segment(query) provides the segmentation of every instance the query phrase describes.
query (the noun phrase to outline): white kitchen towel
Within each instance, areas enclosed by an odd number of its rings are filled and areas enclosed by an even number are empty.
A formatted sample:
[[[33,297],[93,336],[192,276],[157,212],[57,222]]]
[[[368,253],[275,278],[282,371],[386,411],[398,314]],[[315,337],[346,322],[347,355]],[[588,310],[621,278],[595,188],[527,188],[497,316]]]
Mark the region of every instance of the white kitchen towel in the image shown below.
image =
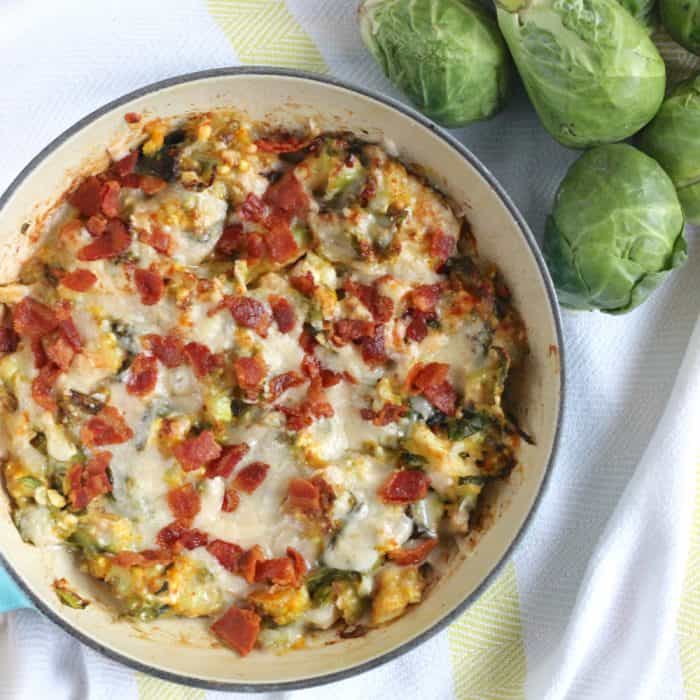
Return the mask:
[[[700,509],[695,480],[700,449],[700,331],[695,332],[700,298],[700,246],[689,231],[690,259],[643,307],[624,317],[564,312],[567,394],[561,449],[538,514],[509,564],[483,597],[448,629],[414,651],[376,670],[328,687],[267,697],[396,698],[518,699],[652,699],[700,698]],[[41,147],[79,118],[117,96],[157,80],[185,72],[242,63],[265,63],[325,72],[400,98],[363,49],[355,26],[357,0],[119,0],[88,3],[80,1],[0,0],[0,191]],[[212,693],[165,683],[128,669],[83,646],[32,610],[22,610],[0,616],[0,699],[91,698],[194,700],[237,695]],[[558,146],[543,130],[521,89],[517,89],[507,108],[494,119],[453,132],[494,172],[521,210],[539,237],[556,187],[577,153]]]

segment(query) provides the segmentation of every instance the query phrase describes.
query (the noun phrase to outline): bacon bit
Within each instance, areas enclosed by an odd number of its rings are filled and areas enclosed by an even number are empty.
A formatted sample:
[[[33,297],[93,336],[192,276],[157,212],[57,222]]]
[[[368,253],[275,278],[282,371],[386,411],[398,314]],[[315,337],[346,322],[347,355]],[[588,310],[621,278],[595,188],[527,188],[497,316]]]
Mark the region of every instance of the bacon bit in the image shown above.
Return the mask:
[[[416,365],[409,374],[408,382],[411,389],[423,395],[431,404],[447,415],[454,415],[456,408],[457,395],[454,389],[446,378],[449,370],[449,365],[442,363],[430,363],[426,365]]]
[[[400,470],[392,473],[392,474],[379,489],[378,494],[383,501],[387,503],[394,503],[403,504],[410,503],[423,499],[427,493],[430,482],[429,478],[424,472],[416,470]]]
[[[110,219],[107,224],[104,233],[93,242],[80,249],[77,254],[77,258],[82,261],[91,261],[115,257],[128,249],[131,243],[131,235],[122,221],[118,219]]]
[[[82,339],[77,328],[70,315],[69,311],[59,312],[66,315],[58,322],[58,329],[60,334],[71,346],[76,352],[80,351],[82,348]]]
[[[98,414],[90,418],[83,426],[80,433],[81,441],[88,447],[125,443],[133,437],[133,430],[128,426],[120,412],[113,406],[107,405],[102,408]]]
[[[82,510],[95,498],[112,491],[112,485],[107,472],[112,456],[109,451],[98,452],[85,464],[76,464],[69,470],[67,477],[69,485],[69,500],[74,510]]]
[[[315,418],[328,417],[332,417],[334,414],[333,406],[328,402],[323,388],[321,377],[312,377],[307,393],[306,402],[310,411]]]
[[[34,358],[34,364],[35,368],[40,369],[46,365],[48,361],[42,340],[38,338],[31,339],[30,348]]]
[[[446,381],[439,385],[426,388],[423,392],[423,396],[436,408],[449,416],[454,415],[456,411],[457,393],[449,382]]]
[[[305,354],[301,364],[302,373],[308,378],[320,376],[321,368],[320,361],[312,354]]]
[[[443,285],[439,283],[431,285],[420,285],[413,289],[409,294],[409,303],[410,307],[424,313],[433,312],[443,292]]]
[[[107,223],[107,219],[103,215],[99,214],[90,217],[85,224],[85,227],[90,235],[95,238],[100,236],[104,233]]]
[[[300,138],[287,133],[279,134],[279,139],[259,139],[254,143],[260,151],[270,153],[286,153],[298,151],[305,147],[310,143],[312,139],[306,138]]]
[[[372,365],[376,365],[384,363],[387,359],[385,348],[384,327],[382,324],[376,324],[373,335],[362,338],[360,342],[362,357],[365,363]]]
[[[391,319],[393,313],[394,305],[393,301],[388,297],[380,295],[376,286],[376,283],[372,286],[357,283],[349,279],[344,282],[344,288],[347,293],[357,297],[360,301],[371,313],[375,321],[380,323],[384,323]]]
[[[211,630],[226,644],[238,652],[240,656],[246,656],[254,648],[260,629],[260,617],[253,611],[240,608],[234,605],[218,620],[211,626]]]
[[[254,232],[249,234],[248,235],[245,244],[245,256],[246,260],[252,262],[260,260],[266,257],[268,252],[266,242],[260,233]]]
[[[375,177],[368,177],[365,185],[359,196],[361,207],[367,207],[376,194],[377,188],[377,183]]]
[[[261,222],[265,218],[267,210],[266,206],[262,199],[252,192],[249,192],[244,201],[239,207],[237,211],[240,218],[246,221],[257,222]]]
[[[422,563],[439,542],[437,538],[426,539],[418,540],[415,546],[411,548],[401,548],[389,551],[386,556],[399,566],[418,565]]]
[[[97,281],[96,275],[90,271],[85,269],[76,269],[62,276],[60,280],[61,285],[77,292],[84,292],[91,288]]]
[[[368,409],[362,409],[361,414],[364,419],[372,422],[375,426],[382,427],[397,421],[408,413],[408,407],[399,404],[385,403],[378,413]]]
[[[320,491],[316,484],[311,481],[300,478],[295,478],[290,481],[288,489],[288,501],[289,507],[295,510],[299,510],[305,513],[316,513],[321,510]]]
[[[208,534],[198,529],[189,529],[186,523],[177,520],[162,528],[158,533],[156,539],[161,548],[178,551],[183,548],[189,550],[195,549],[201,546],[206,546],[208,542]]]
[[[195,342],[189,342],[184,347],[184,354],[188,361],[192,366],[196,377],[201,379],[216,369],[221,366],[221,359],[216,355],[212,353],[206,345]]]
[[[294,328],[296,324],[296,317],[294,309],[288,300],[283,297],[271,295],[268,298],[272,310],[272,314],[279,331],[284,334],[291,332]]]
[[[328,513],[336,497],[333,487],[320,476],[315,476],[311,479],[311,483],[319,490],[321,511],[324,513]]]
[[[19,335],[10,327],[0,327],[0,353],[11,353],[16,351],[19,341]]]
[[[167,497],[168,504],[172,513],[177,520],[191,521],[201,509],[201,502],[200,495],[191,483],[187,483],[180,487],[169,491]]]
[[[125,121],[130,124],[137,123],[141,121],[141,114],[134,112],[129,112],[124,115]]]
[[[161,550],[144,550],[140,552],[122,551],[116,554],[112,559],[113,565],[128,568],[135,566],[147,567],[159,564],[165,565],[172,561],[172,553]]]
[[[155,334],[148,334],[141,337],[141,342],[144,348],[148,350],[165,366],[169,368],[174,368],[180,366],[184,361],[184,349],[182,341],[179,337],[174,335],[162,336]]]
[[[172,241],[170,235],[158,227],[153,227],[150,232],[139,232],[139,240],[145,243],[161,254],[168,255],[171,253]]]
[[[93,175],[84,180],[72,194],[68,198],[69,203],[77,208],[81,215],[88,217],[98,214],[100,210],[102,185],[99,179]]]
[[[134,280],[141,299],[141,303],[148,306],[154,305],[162,298],[164,291],[164,282],[160,274],[152,270],[142,269],[136,269],[134,273]]]
[[[428,328],[424,314],[419,314],[414,316],[406,330],[406,340],[417,342],[419,343],[427,337],[428,333]]]
[[[296,584],[297,579],[293,561],[287,557],[279,557],[281,558],[266,559],[257,563],[255,574],[255,583],[270,583],[284,586]]]
[[[237,573],[237,566],[240,558],[243,553],[243,549],[239,545],[218,539],[211,542],[207,547],[207,551],[215,557],[224,568],[233,573]]]
[[[297,582],[301,581],[305,574],[308,568],[305,560],[302,554],[297,550],[289,546],[286,550],[287,555],[292,561]]]
[[[254,462],[241,469],[236,475],[234,481],[234,486],[238,489],[246,493],[251,494],[257,489],[264,480],[271,466],[263,462]]]
[[[150,175],[141,175],[139,181],[139,187],[146,195],[151,196],[163,190],[167,185],[166,181],[158,177]]]
[[[58,325],[58,319],[54,310],[48,306],[36,300],[31,297],[27,296],[20,301],[14,309],[13,318],[13,326],[16,333],[20,335],[31,339],[36,338],[41,338],[55,329]]]
[[[263,303],[250,297],[242,296],[226,296],[221,305],[228,308],[234,320],[240,325],[254,330],[262,337],[266,337],[269,326],[271,322],[271,315],[266,309]]]
[[[230,486],[225,491],[221,509],[224,512],[234,512],[238,507],[240,503],[240,495],[236,489]]]
[[[117,176],[121,178],[132,173],[136,165],[139,154],[137,149],[129,152],[130,153],[114,163],[112,167]]]
[[[173,454],[185,471],[192,471],[204,466],[220,456],[222,451],[221,447],[216,441],[211,430],[204,430],[199,435],[187,439],[175,446],[173,450]]]
[[[245,579],[247,583],[253,583],[255,580],[255,573],[258,562],[264,560],[264,553],[262,549],[259,545],[255,545],[243,553],[238,561],[237,572]]]
[[[289,262],[299,254],[300,250],[292,232],[287,219],[279,215],[269,217],[266,224],[267,228],[265,235],[265,241],[270,257],[274,262],[281,263]]]
[[[110,180],[103,184],[100,191],[100,208],[104,215],[109,219],[117,217],[119,213],[119,208],[120,184],[114,180]]]
[[[215,246],[217,252],[227,256],[231,256],[242,253],[246,251],[246,237],[243,228],[241,224],[236,223],[225,227],[220,237]]]
[[[268,385],[270,396],[270,400],[274,401],[275,400],[288,389],[298,386],[304,383],[305,379],[296,372],[292,371],[275,376],[270,380]]]
[[[338,373],[326,368],[322,368],[320,375],[323,388],[328,388],[337,385],[341,380],[346,379],[345,374],[347,373]]]
[[[274,210],[284,215],[289,219],[295,216],[302,216],[308,211],[309,203],[309,197],[301,184],[294,174],[292,170],[288,170],[278,181],[270,185],[263,196],[263,201],[267,204]]]
[[[60,368],[52,364],[45,364],[40,370],[38,374],[32,382],[31,390],[32,398],[39,406],[52,413],[57,412],[57,407],[53,393],[53,387],[61,371]]]
[[[341,319],[334,323],[331,337],[331,341],[337,346],[342,346],[350,342],[357,342],[364,338],[372,338],[375,332],[375,324],[369,321],[353,319]]]
[[[207,465],[206,478],[222,477],[227,479],[237,465],[246,455],[249,451],[249,445],[245,443],[242,443],[223,447],[220,457]]]
[[[158,374],[157,361],[155,357],[143,354],[139,354],[134,359],[129,369],[129,376],[126,382],[126,389],[129,394],[142,397],[151,393],[155,388],[157,382]]]
[[[432,232],[430,236],[429,254],[438,261],[434,269],[439,270],[450,257],[454,254],[456,246],[456,239],[452,236],[447,235],[439,229]]]
[[[292,287],[307,297],[311,297],[316,289],[317,285],[311,272],[307,272],[300,275],[290,276],[289,281]]]
[[[44,341],[43,346],[46,360],[50,361],[63,371],[67,371],[71,365],[75,354],[75,350],[69,341],[63,336],[59,334],[53,334]],[[40,362],[41,358],[35,352],[35,361]],[[45,360],[40,366],[44,366]]]
[[[233,365],[236,378],[238,385],[243,391],[247,398],[255,398],[259,392],[261,386],[264,380],[267,368],[263,360],[258,356],[252,357],[239,357],[234,360]]]
[[[300,335],[298,340],[299,344],[306,354],[311,354],[313,353],[318,342],[316,341],[315,336],[310,326],[305,324]]]

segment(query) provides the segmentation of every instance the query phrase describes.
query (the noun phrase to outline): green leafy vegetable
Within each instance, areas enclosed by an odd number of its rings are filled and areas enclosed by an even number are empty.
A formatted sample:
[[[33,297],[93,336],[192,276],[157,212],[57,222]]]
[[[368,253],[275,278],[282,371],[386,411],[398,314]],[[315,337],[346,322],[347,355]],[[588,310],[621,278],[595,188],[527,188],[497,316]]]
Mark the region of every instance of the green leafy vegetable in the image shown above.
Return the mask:
[[[425,114],[446,126],[453,127],[490,117],[502,107],[509,93],[511,70],[506,48],[493,20],[475,0],[365,0],[360,9],[360,27],[363,41],[390,80],[412,100]]]
[[[615,144],[596,148],[582,155],[573,165],[560,185],[545,231],[544,253],[562,305],[578,309],[598,309],[610,313],[624,313],[641,304],[672,270],[682,265],[687,257],[681,207],[670,179],[656,161],[629,145]]]
[[[452,441],[461,440],[482,431],[493,423],[493,418],[487,414],[482,412],[476,412],[465,410],[461,417],[452,419],[448,422],[447,426],[448,438]]]
[[[308,592],[315,605],[319,605],[327,602],[330,596],[333,582],[338,581],[347,581],[353,583],[359,583],[361,580],[361,576],[358,572],[354,571],[330,568],[326,567],[321,567],[307,575],[306,584]]]
[[[700,55],[700,3],[696,0],[660,0],[660,12],[662,24],[675,41],[692,53]]]
[[[553,137],[566,146],[581,148],[622,140],[632,135],[652,119],[661,104],[665,88],[665,68],[663,60],[644,28],[614,0],[505,0],[498,0],[498,22],[528,93],[543,124]]]
[[[90,604],[88,600],[85,599],[69,588],[68,582],[63,578],[53,581],[53,587],[60,601],[65,605],[74,609],[84,609]]]
[[[657,160],[671,178],[675,186],[687,221],[694,224],[700,224],[700,74],[693,78],[678,84],[665,100],[656,116],[640,135],[640,148]]]

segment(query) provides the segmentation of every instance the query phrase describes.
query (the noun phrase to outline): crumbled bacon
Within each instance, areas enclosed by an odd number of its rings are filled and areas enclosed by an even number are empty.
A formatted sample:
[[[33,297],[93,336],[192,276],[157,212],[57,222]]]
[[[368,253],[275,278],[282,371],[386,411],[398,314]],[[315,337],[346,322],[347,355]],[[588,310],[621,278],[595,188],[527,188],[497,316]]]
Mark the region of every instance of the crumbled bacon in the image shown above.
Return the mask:
[[[128,249],[131,243],[131,236],[125,225],[121,220],[115,218],[108,221],[104,232],[101,236],[79,250],[77,254],[77,258],[82,261],[91,261],[115,257]]]
[[[301,581],[308,568],[305,560],[302,554],[297,550],[291,547],[287,547],[286,551],[287,555],[292,561],[297,582]]]
[[[296,324],[296,317],[294,309],[290,302],[282,296],[270,295],[268,299],[272,310],[272,314],[279,331],[284,334],[291,332],[294,328]]]
[[[57,408],[53,392],[53,388],[58,377],[61,371],[60,368],[52,364],[47,364],[40,369],[38,374],[32,382],[31,390],[32,398],[39,406],[52,413],[56,412]]]
[[[269,326],[271,322],[271,315],[266,309],[264,304],[256,299],[244,296],[226,296],[220,306],[228,308],[233,318],[237,324],[254,330],[262,337],[266,337]]]
[[[159,273],[153,270],[139,268],[134,271],[134,281],[141,299],[141,303],[148,306],[156,304],[162,298],[164,291],[164,283],[163,279]]]
[[[333,487],[321,476],[313,476],[310,482],[319,490],[320,498],[320,505],[322,513],[328,513],[336,497]]]
[[[71,365],[75,354],[75,350],[71,344],[64,336],[59,333],[53,333],[45,339],[43,345],[46,360],[51,362],[63,371],[67,371]],[[41,362],[42,368],[46,362],[42,362],[35,354],[35,361]]]
[[[424,472],[417,470],[400,470],[392,473],[392,474],[379,489],[378,494],[384,502],[389,503],[407,504],[420,500],[426,496],[430,482],[429,478]]]
[[[114,180],[110,180],[101,185],[100,196],[100,207],[103,214],[109,219],[117,217],[119,213],[120,184]]]
[[[34,338],[40,338],[54,330],[58,325],[58,319],[54,310],[48,306],[36,300],[31,297],[27,296],[20,301],[14,309],[13,316],[13,326],[16,333],[23,337]]]
[[[206,546],[208,542],[208,534],[195,528],[193,529],[189,528],[185,522],[176,520],[171,523],[160,530],[156,537],[156,541],[161,548],[177,551],[184,549],[191,550],[202,546]]]
[[[251,232],[247,237],[245,241],[244,255],[245,259],[251,263],[262,259],[266,257],[268,252],[267,246],[265,240],[261,234],[256,232]]]
[[[297,431],[302,429],[311,425],[314,419],[319,419],[323,417],[331,417],[335,414],[332,405],[328,402],[325,394],[320,376],[313,376],[311,380],[305,399],[298,405],[289,407],[283,406],[276,406],[277,410],[284,414],[286,418],[286,427],[290,430]]]
[[[288,220],[283,216],[278,215],[268,217],[266,224],[265,243],[269,252],[269,256],[274,262],[281,263],[288,262],[300,254],[300,250],[289,225]]]
[[[123,177],[132,173],[133,172],[137,162],[139,154],[137,148],[113,164],[112,168],[118,177]]]
[[[240,656],[246,656],[254,648],[260,629],[261,619],[254,611],[240,608],[234,605],[218,620],[211,626],[211,630],[226,644],[238,652]]]
[[[10,327],[0,326],[0,353],[11,353],[16,350],[19,342],[19,335]]]
[[[298,151],[306,147],[312,140],[306,137],[302,138],[286,133],[278,134],[278,138],[272,139],[260,138],[255,143],[259,151],[270,153],[285,153]]]
[[[384,326],[378,323],[374,328],[374,333],[370,336],[366,336],[361,338],[360,342],[362,358],[368,365],[376,365],[384,363],[387,359],[385,345]]]
[[[218,539],[209,543],[207,547],[207,551],[214,556],[223,567],[232,573],[236,573],[239,559],[243,553],[243,549],[239,545]]]
[[[430,233],[429,254],[438,261],[434,269],[439,270],[450,257],[454,254],[456,247],[456,241],[455,237],[447,235],[442,231],[438,229]]]
[[[255,582],[262,583],[268,583],[286,586],[296,584],[297,578],[294,563],[289,557],[278,557],[280,558],[266,559],[258,562],[256,566],[255,577]]]
[[[168,504],[172,513],[176,519],[190,522],[197,514],[201,507],[201,502],[200,495],[191,483],[187,483],[180,487],[169,491],[167,497]]]
[[[314,513],[319,512],[321,508],[320,493],[319,488],[311,481],[300,478],[294,478],[289,482],[288,493],[288,504],[290,508],[301,511],[305,513]]]
[[[428,326],[426,320],[425,315],[421,314],[415,314],[411,320],[406,330],[406,339],[412,341],[420,343],[428,336]]]
[[[369,321],[354,319],[341,319],[333,324],[333,330],[331,336],[331,341],[337,346],[342,346],[350,342],[357,342],[364,338],[371,338],[375,333],[375,324]]]
[[[254,222],[261,222],[265,218],[267,209],[265,204],[262,199],[252,192],[249,192],[244,201],[239,207],[237,211],[239,216],[242,220]]]
[[[139,179],[139,188],[147,195],[153,195],[163,190],[167,186],[167,182],[161,178],[150,175],[141,175]]]
[[[267,368],[262,358],[258,356],[252,357],[239,357],[234,360],[233,365],[236,378],[238,385],[247,397],[252,398],[256,397],[264,380]]]
[[[83,345],[81,336],[70,314],[69,309],[61,309],[60,306],[56,313],[59,315],[58,330],[60,334],[70,345],[76,352],[80,351]]]
[[[453,416],[456,412],[457,394],[455,390],[448,381],[446,381],[436,386],[430,386],[423,391],[423,396],[436,408],[449,416]]]
[[[344,288],[347,293],[357,297],[360,301],[370,312],[375,321],[379,323],[385,323],[392,318],[394,305],[393,301],[388,297],[380,295],[377,287],[377,283],[371,286],[357,283],[352,280],[347,279],[344,284]]]
[[[158,374],[157,361],[155,357],[143,354],[139,354],[134,359],[129,369],[129,375],[126,381],[126,389],[129,394],[142,397],[151,393],[155,388],[157,382]]]
[[[254,545],[253,547],[243,552],[237,563],[237,572],[245,579],[247,583],[253,583],[255,580],[255,573],[258,562],[264,560],[264,553],[262,549],[259,545]]]
[[[278,180],[274,183],[270,185],[263,196],[263,200],[267,204],[275,211],[287,216],[290,219],[295,216],[302,216],[308,211],[310,199],[300,182],[296,177],[293,171],[289,170]]]
[[[90,176],[83,181],[73,193],[68,198],[69,203],[76,207],[82,215],[88,217],[98,214],[100,210],[101,198],[101,190],[102,186],[100,180],[94,176]]]
[[[147,334],[141,338],[142,346],[149,351],[165,366],[169,368],[174,368],[180,366],[184,361],[184,347],[181,339],[175,335],[162,336],[155,334]]]
[[[48,359],[44,347],[42,340],[38,338],[33,338],[30,343],[30,348],[34,358],[34,366],[38,369],[40,369],[48,363]]]
[[[210,462],[218,458],[221,454],[222,450],[220,445],[216,441],[211,430],[204,430],[199,435],[187,439],[175,446],[173,450],[173,454],[185,471],[192,471],[205,466]]]
[[[81,440],[87,447],[100,446],[110,444],[119,444],[130,440],[133,436],[133,431],[125,421],[123,416],[115,407],[108,405],[102,408],[97,415],[90,418],[83,426],[80,433]]]
[[[438,538],[425,538],[427,539],[418,540],[413,547],[406,547],[389,551],[386,556],[399,566],[418,565],[423,562],[438,543]]]
[[[321,371],[320,361],[312,354],[305,353],[303,360],[302,358],[301,369],[303,374],[308,378],[319,376]]]
[[[221,359],[216,355],[212,353],[206,345],[195,342],[189,342],[184,347],[184,355],[193,368],[196,377],[201,379],[216,369],[221,366]]]
[[[346,378],[346,373],[338,373],[326,368],[321,368],[320,375],[323,388],[328,388],[337,385],[341,381]]]
[[[370,421],[378,427],[382,427],[397,421],[408,413],[408,408],[403,405],[391,403],[385,403],[378,412],[368,409],[361,409],[361,414],[364,419]]]
[[[312,296],[317,286],[312,273],[308,271],[300,275],[294,275],[290,276],[289,281],[291,286],[302,294],[308,297]]]
[[[226,488],[223,499],[221,509],[224,512],[234,512],[240,503],[240,495],[236,489],[231,486]]]
[[[239,444],[224,446],[220,456],[215,460],[207,465],[206,477],[213,478],[219,476],[225,478],[229,477],[233,470],[249,451],[249,446],[244,442]]]
[[[128,568],[135,566],[145,567],[149,566],[169,564],[172,560],[172,553],[162,550],[144,550],[140,552],[122,551],[117,553],[112,559],[112,563],[117,566]]]
[[[409,306],[414,309],[421,312],[426,313],[434,311],[443,291],[443,285],[439,283],[430,285],[420,285],[413,289],[409,294]]]
[[[308,354],[312,354],[313,353],[318,342],[316,341],[314,333],[311,327],[305,324],[299,337],[298,341],[301,348]]]
[[[85,464],[76,464],[72,466],[67,475],[69,487],[69,500],[74,510],[82,510],[94,499],[104,494],[111,492],[112,486],[107,472],[112,455],[109,451],[95,453],[93,457]]]
[[[432,362],[426,365],[416,365],[410,372],[408,381],[411,389],[421,394],[434,406],[447,415],[454,415],[456,409],[457,395],[454,389],[447,379],[449,364]]]
[[[97,281],[96,275],[90,271],[85,269],[77,269],[63,275],[60,280],[61,285],[77,292],[84,292],[90,289]]]
[[[251,494],[259,487],[264,480],[270,468],[270,465],[259,461],[250,464],[238,471],[234,479],[234,485],[237,489],[246,493]]]
[[[172,240],[169,234],[158,227],[154,226],[149,232],[139,232],[139,240],[145,243],[161,254],[168,255],[171,253],[172,244]]]
[[[223,231],[215,246],[215,250],[225,256],[231,256],[245,252],[247,248],[245,235],[242,224],[235,223],[224,227]]]
[[[137,123],[141,121],[141,114],[136,112],[127,112],[124,116],[125,121],[130,124]]]
[[[85,225],[85,227],[90,235],[95,238],[101,236],[105,231],[107,223],[107,218],[100,214],[89,217]]]
[[[276,376],[270,379],[268,386],[269,388],[270,400],[275,400],[288,389],[298,386],[304,383],[305,379],[296,372],[291,371]]]

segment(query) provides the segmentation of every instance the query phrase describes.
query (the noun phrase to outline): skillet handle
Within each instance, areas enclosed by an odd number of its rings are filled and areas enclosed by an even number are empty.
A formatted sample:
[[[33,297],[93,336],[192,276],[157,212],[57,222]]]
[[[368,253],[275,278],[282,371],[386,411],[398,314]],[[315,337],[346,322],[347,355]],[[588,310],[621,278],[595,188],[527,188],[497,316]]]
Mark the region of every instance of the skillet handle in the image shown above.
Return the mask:
[[[8,612],[14,610],[24,608],[33,608],[33,606],[24,592],[19,587],[7,572],[0,565],[0,613]]]

